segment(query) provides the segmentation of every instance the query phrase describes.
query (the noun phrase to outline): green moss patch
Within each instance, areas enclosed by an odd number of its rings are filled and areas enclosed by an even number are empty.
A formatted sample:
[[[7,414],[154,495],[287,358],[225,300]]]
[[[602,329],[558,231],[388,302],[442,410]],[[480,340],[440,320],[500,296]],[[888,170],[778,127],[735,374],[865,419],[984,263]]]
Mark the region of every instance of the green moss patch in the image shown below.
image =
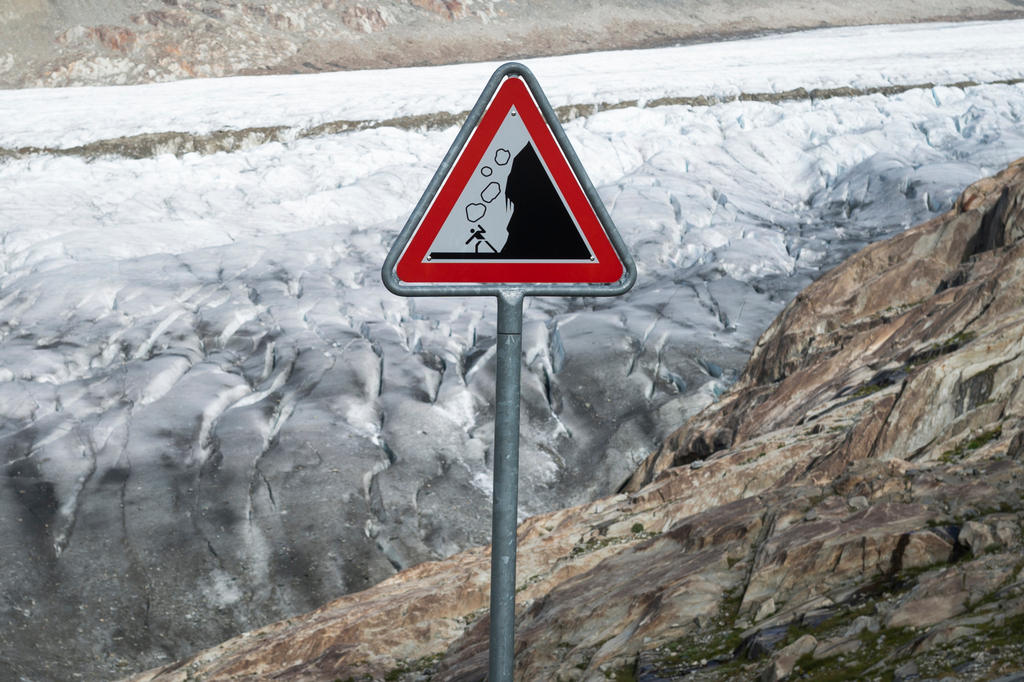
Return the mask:
[[[912,369],[926,364],[939,357],[949,354],[958,350],[972,341],[976,338],[976,333],[972,331],[962,331],[952,336],[941,342],[933,344],[926,350],[912,356],[907,362],[907,368]]]
[[[405,663],[390,671],[385,675],[384,680],[387,682],[399,682],[407,678],[412,677],[419,679],[429,679],[436,671],[437,665],[443,656],[441,652],[421,658],[414,661]]]
[[[945,451],[939,458],[943,463],[951,463],[964,458],[969,452],[979,449],[988,443],[1001,437],[1002,433],[1001,426],[994,429],[982,433],[974,437],[961,441],[954,449]]]

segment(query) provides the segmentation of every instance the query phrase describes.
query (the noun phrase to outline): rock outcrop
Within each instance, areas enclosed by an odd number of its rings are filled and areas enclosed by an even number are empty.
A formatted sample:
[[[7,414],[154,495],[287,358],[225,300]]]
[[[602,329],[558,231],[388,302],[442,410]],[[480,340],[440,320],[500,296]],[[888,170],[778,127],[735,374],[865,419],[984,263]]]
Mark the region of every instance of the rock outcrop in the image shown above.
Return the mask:
[[[1020,671],[1024,655],[1024,167],[1024,159],[966,189],[951,212],[868,248],[818,280],[787,307],[762,337],[740,382],[666,441],[618,496],[529,519],[520,526],[516,675],[523,680],[686,680],[783,679],[800,671],[854,678],[958,675],[957,679],[986,679]],[[308,615],[250,632],[177,664],[143,674],[137,680],[233,679],[480,680],[486,675],[488,550],[479,548],[405,571],[364,592],[343,597]]]
[[[561,54],[580,49],[624,49],[772,30],[841,25],[1018,17],[1024,15],[1017,0],[943,0],[924,7],[912,0],[895,0],[869,8],[836,2],[808,4],[794,0],[764,3],[696,1],[683,4],[669,0],[598,1],[496,0],[323,0],[314,3],[297,0],[173,0],[69,2],[65,0],[13,0],[0,7],[0,87],[121,84],[249,74],[310,72],[504,59],[527,55]]]

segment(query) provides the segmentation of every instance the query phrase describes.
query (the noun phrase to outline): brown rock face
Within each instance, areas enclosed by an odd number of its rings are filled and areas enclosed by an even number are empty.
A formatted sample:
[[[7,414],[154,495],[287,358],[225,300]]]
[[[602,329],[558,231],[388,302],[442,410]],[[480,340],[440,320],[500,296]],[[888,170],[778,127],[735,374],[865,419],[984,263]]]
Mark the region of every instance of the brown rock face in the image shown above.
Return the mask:
[[[1024,201],[1021,190],[1022,167],[1019,161],[1000,174],[968,187],[952,212],[864,250],[811,285],[790,304],[762,336],[741,379],[721,402],[701,414],[673,435],[642,466],[626,488],[634,491],[666,468],[709,456],[772,430],[806,424],[855,404],[864,411],[848,431],[841,448],[849,457],[915,458],[923,448],[985,426],[985,422],[1002,413],[993,408],[977,411],[977,407],[1010,401],[1020,373],[1021,237],[1024,230]]]
[[[520,527],[516,678],[526,680],[784,679],[813,669],[854,680],[913,667],[923,677],[940,676],[953,667],[967,679],[986,679],[1018,671],[1024,658],[1024,564],[1021,541],[1024,495],[1024,159],[965,190],[954,210],[886,242],[869,247],[813,284],[786,309],[761,338],[743,377],[723,398],[692,419],[647,460],[622,495],[530,519]],[[367,591],[340,599],[303,618],[278,623],[137,679],[319,679],[481,680],[486,675],[488,552],[480,548],[409,570]]]

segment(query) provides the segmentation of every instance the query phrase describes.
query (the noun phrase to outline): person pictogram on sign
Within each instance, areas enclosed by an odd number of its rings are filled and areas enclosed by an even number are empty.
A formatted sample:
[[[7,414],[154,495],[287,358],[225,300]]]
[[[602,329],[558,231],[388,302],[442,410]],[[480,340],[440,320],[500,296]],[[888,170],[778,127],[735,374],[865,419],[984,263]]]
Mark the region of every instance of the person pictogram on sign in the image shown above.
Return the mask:
[[[481,248],[482,246],[486,246],[493,253],[499,253],[484,236],[485,232],[485,227],[478,225],[476,230],[471,229],[471,235],[465,242],[466,246],[475,240],[474,247],[474,253],[482,253]]]

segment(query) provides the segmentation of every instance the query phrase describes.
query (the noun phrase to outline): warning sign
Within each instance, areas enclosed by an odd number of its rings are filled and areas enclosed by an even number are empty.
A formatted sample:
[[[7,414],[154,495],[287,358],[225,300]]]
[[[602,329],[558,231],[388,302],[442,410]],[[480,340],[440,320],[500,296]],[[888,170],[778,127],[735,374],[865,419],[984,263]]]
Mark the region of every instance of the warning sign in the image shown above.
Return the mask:
[[[509,681],[513,679],[520,394],[524,297],[539,295],[612,296],[626,293],[636,280],[636,268],[531,72],[519,63],[501,65],[491,78],[388,255],[382,269],[382,281],[391,292],[406,296],[496,295],[498,307],[495,377],[494,485],[489,657],[490,680]]]
[[[448,154],[455,159],[433,192],[426,193],[389,256],[396,278],[404,283],[473,284],[618,283],[632,266],[596,193],[586,178],[557,121],[529,73],[518,64],[499,82],[482,112],[471,115],[463,130],[464,144]]]
[[[589,261],[593,255],[548,170],[541,160],[514,105],[509,111],[430,247],[427,257],[432,261],[467,259],[500,262],[514,260],[564,260]]]

